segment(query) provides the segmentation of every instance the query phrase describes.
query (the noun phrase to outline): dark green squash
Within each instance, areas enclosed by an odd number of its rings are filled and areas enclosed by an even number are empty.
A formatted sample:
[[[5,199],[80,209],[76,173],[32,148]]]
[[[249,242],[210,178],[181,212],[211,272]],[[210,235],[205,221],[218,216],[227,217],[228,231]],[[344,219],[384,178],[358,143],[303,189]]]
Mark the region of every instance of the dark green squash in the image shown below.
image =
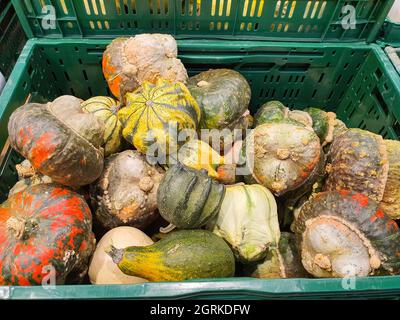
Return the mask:
[[[122,272],[128,275],[140,277],[152,281],[182,281],[191,279],[233,277],[235,272],[235,263],[233,253],[225,241],[212,233],[204,230],[182,230],[170,233],[154,244],[150,246],[142,247],[129,247],[124,249],[110,248],[109,254]]]
[[[236,71],[227,69],[213,69],[199,74],[190,78],[188,82],[188,89],[196,100],[202,110],[202,119],[201,128],[208,129],[222,129],[226,128],[238,120],[245,112],[248,108],[251,96],[251,89],[246,79],[241,74]]]
[[[379,202],[382,200],[388,176],[389,166],[386,146],[382,137],[373,133],[359,129],[349,129],[337,137],[331,145],[328,157],[328,169],[329,175],[326,184],[326,190],[340,190],[344,189],[362,193]]]
[[[273,278],[308,278],[310,276],[303,267],[295,242],[295,236],[293,233],[283,232],[281,234],[278,248],[269,248],[266,258],[260,262],[246,265],[244,267],[244,275],[247,276],[264,279]]]
[[[44,104],[31,103],[22,106],[13,112],[8,123],[8,130],[11,146],[30,161],[35,170],[50,177],[54,181],[69,186],[76,187],[89,184],[99,177],[103,168],[103,150],[101,146],[103,141],[104,125],[94,114],[84,112],[81,108],[81,100],[72,96],[62,96],[50,103]]]
[[[178,162],[167,171],[159,186],[157,194],[157,201],[158,209],[162,217],[173,225],[181,229],[193,229],[198,228],[204,225],[219,212],[225,193],[225,187],[207,175],[207,170],[198,171],[187,167]]]
[[[360,193],[356,193],[345,190],[319,193],[302,206],[300,213],[295,222],[295,231],[304,267],[308,272],[317,277],[336,277],[365,276],[377,274],[400,274],[400,233],[397,223],[389,218],[377,202]]]

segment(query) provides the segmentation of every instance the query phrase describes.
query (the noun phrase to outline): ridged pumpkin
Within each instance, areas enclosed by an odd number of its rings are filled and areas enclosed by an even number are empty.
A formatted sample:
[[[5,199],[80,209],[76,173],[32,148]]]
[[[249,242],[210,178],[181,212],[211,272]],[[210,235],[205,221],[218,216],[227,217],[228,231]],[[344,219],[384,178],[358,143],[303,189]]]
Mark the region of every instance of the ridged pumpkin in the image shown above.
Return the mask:
[[[391,274],[399,274],[400,270],[399,256],[400,252],[400,233],[397,223],[386,215],[377,202],[360,193],[356,193],[345,190],[319,193],[302,206],[300,213],[295,222],[295,232],[297,237],[303,265],[308,272],[317,277],[338,277],[361,276]]]
[[[211,219],[207,226],[208,230],[221,237],[231,246],[237,260],[247,263],[260,260],[265,257],[269,247],[277,247],[280,236],[280,232],[276,202],[271,192],[261,185],[256,184],[252,185],[235,185],[226,187],[226,193],[219,212],[214,219]]]
[[[90,193],[95,215],[100,225],[106,229],[111,229],[120,226],[132,226],[141,229],[145,228],[158,217],[156,197],[159,184],[163,176],[163,170],[146,162],[145,156],[134,150],[125,150],[127,151],[112,155],[105,160],[105,168],[99,179],[91,187]]]
[[[321,154],[321,145],[318,137],[311,128],[298,123],[297,121],[284,119],[285,120],[273,121],[257,126],[247,138],[245,146],[245,153],[247,166],[252,170],[252,175],[256,181],[270,190],[277,196],[281,196],[287,192],[295,190],[305,183],[320,160]]]
[[[104,150],[104,155],[107,156],[111,154],[119,151],[121,147],[122,137],[122,126],[119,120],[117,115],[120,105],[117,101],[109,97],[103,96],[99,96],[88,99],[81,104],[83,110],[92,113],[104,122],[105,127],[103,144]]]
[[[160,78],[155,85],[145,81],[142,86],[132,93],[126,94],[127,106],[119,111],[118,115],[123,127],[123,135],[126,140],[135,146],[136,149],[145,154],[151,145],[155,143],[158,149],[157,151],[163,154],[168,154],[177,150],[177,134],[184,129],[197,129],[201,116],[200,108],[184,84],[180,83],[173,84],[165,79]],[[176,127],[177,132],[174,131]]]
[[[238,121],[248,108],[251,96],[251,89],[246,79],[241,74],[236,71],[228,69],[214,69],[200,73],[190,78],[188,82],[188,88],[191,93],[198,103],[203,113],[201,128],[208,129],[223,129]]]
[[[349,129],[334,140],[330,148],[328,160],[328,167],[329,175],[326,184],[326,190],[340,190],[344,189],[362,193],[371,198],[379,202],[382,200],[388,176],[389,168],[387,149],[382,137],[373,133],[359,129]]]
[[[114,39],[104,52],[102,61],[103,73],[111,91],[120,101],[125,101],[125,94],[133,91],[139,87],[145,82],[156,83],[157,79],[161,77],[165,78],[172,82],[181,82],[186,83],[188,76],[185,68],[182,63],[177,57],[177,44],[175,40],[171,35],[163,34],[140,34],[129,38],[123,37]]]
[[[167,171],[158,189],[157,198],[158,209],[161,215],[164,219],[180,229],[195,229],[204,225],[218,213],[225,194],[225,187],[207,175],[206,170],[197,171],[189,168],[178,162]]]
[[[8,125],[8,130],[11,146],[28,160],[37,171],[48,176],[55,182],[69,186],[75,187],[89,184],[99,177],[103,168],[103,150],[101,146],[103,141],[104,127],[102,121],[92,114],[81,110],[81,100],[72,96],[62,96],[50,103],[44,104],[31,103],[20,107],[12,113]]]
[[[95,243],[94,235],[91,230],[92,224],[91,212],[85,201],[81,196],[62,186],[51,184],[42,184],[30,187],[12,196],[0,206],[0,285],[18,285],[25,286],[42,284],[43,279],[47,285],[46,276],[52,277],[50,273],[54,267],[56,284],[82,279],[87,269],[88,260],[94,249]]]

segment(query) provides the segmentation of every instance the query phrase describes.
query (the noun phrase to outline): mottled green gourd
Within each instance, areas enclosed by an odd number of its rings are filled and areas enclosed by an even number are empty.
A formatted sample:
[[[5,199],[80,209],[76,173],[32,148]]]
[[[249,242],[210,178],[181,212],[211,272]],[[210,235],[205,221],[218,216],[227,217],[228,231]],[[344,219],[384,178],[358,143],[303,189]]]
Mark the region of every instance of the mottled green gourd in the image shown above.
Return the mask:
[[[247,276],[264,279],[265,278],[308,278],[310,276],[303,267],[295,242],[295,234],[282,231],[278,248],[270,248],[265,259],[258,263],[245,265],[244,270],[244,275]]]
[[[201,128],[208,129],[223,129],[228,127],[238,121],[248,108],[251,96],[251,89],[246,79],[241,74],[236,71],[228,69],[213,69],[201,73],[188,79],[188,88],[191,93],[198,103],[202,111],[202,117]]]
[[[204,225],[219,212],[225,193],[225,189],[224,185],[209,177],[206,170],[198,171],[187,167],[178,162],[167,171],[159,186],[157,194],[157,201],[158,209],[162,217],[173,225],[181,229],[193,229],[198,228]]]
[[[107,251],[122,272],[128,275],[140,277],[152,281],[182,281],[192,279],[210,278],[233,277],[235,272],[235,263],[233,254],[231,250],[224,240],[210,232],[205,230],[181,230],[168,234],[163,238],[151,246],[141,247],[130,247],[123,249],[119,249],[112,247]]]
[[[280,233],[276,202],[271,192],[263,186],[257,184],[251,185],[245,185],[240,184],[226,187],[226,193],[220,210],[216,218],[211,220],[207,227],[211,231],[224,239],[228,242],[234,252],[236,259],[246,263],[259,260],[265,257],[268,248],[276,246],[279,241]]]
[[[266,187],[270,190],[277,196],[281,196],[288,192],[299,188],[309,177],[320,160],[321,154],[321,147],[319,139],[311,127],[307,127],[292,120],[283,119],[285,120],[270,122],[257,126],[247,138],[245,146],[245,156],[247,164],[253,164],[253,168],[250,168],[254,179],[260,184]]]
[[[329,174],[326,184],[326,190],[340,190],[344,189],[362,193],[379,202],[382,200],[386,184],[388,178],[389,166],[387,148],[382,137],[373,133],[359,129],[349,129],[334,140],[330,148],[327,170]]]
[[[317,135],[318,135],[323,146],[327,144],[332,142],[334,137],[334,130],[335,126],[336,114],[332,112],[326,112],[323,110],[316,108],[308,108],[303,111],[308,113],[311,117],[313,121],[313,125],[312,126]]]
[[[81,104],[82,109],[93,114],[104,122],[104,140],[103,144],[104,148],[104,155],[107,156],[113,153],[117,152],[121,149],[122,139],[122,126],[118,118],[117,114],[120,107],[120,103],[113,99],[109,97],[102,96],[98,96],[89,99],[85,101]]]
[[[377,202],[360,193],[356,193],[345,190],[340,191],[330,191],[317,194],[304,204],[295,222],[294,228],[297,238],[298,247],[300,251],[303,265],[308,272],[316,277],[340,277],[394,274],[400,274],[400,233],[397,223],[389,218]]]
[[[387,215],[393,219],[400,219],[400,142],[393,140],[385,140],[386,147],[388,156],[389,167],[388,178],[386,184],[385,190],[381,204]]]

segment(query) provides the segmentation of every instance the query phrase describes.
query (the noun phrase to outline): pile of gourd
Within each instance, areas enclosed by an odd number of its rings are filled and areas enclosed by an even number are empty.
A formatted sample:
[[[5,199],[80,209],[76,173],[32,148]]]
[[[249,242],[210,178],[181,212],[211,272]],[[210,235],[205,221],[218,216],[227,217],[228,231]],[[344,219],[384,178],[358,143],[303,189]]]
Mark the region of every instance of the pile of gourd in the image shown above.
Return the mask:
[[[107,47],[103,57],[103,72],[112,93],[118,100],[108,97],[94,97],[84,101],[74,96],[62,96],[46,104],[28,103],[16,109],[10,117],[8,129],[11,146],[27,160],[17,166],[19,181],[10,191],[8,200],[0,206],[0,285],[38,285],[45,281],[49,270],[55,270],[57,284],[80,283],[88,278],[92,284],[122,284],[149,281],[179,281],[191,279],[248,276],[262,278],[366,276],[373,275],[394,275],[400,273],[400,233],[395,219],[400,218],[400,143],[361,129],[349,129],[333,113],[314,108],[291,110],[278,101],[271,101],[259,107],[253,119],[248,110],[251,96],[250,86],[240,73],[226,69],[209,70],[189,78],[185,68],[177,56],[177,44],[170,35],[143,34],[130,38],[117,38]],[[202,140],[189,136],[179,143],[175,135],[189,129],[199,132],[203,129],[236,129],[244,135],[210,136]],[[223,146],[226,153],[217,152],[211,145]],[[228,155],[237,161],[228,161]]]

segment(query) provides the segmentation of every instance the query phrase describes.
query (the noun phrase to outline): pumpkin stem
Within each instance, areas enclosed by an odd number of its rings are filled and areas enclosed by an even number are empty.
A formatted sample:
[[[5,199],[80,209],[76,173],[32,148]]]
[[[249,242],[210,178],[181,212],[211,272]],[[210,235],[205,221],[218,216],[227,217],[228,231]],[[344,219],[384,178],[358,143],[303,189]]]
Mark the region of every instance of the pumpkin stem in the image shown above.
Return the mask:
[[[122,260],[124,251],[124,249],[119,249],[115,247],[112,245],[111,245],[105,249],[105,251],[112,259],[114,263],[118,265]]]
[[[26,222],[24,219],[15,217],[10,217],[7,221],[6,223],[7,229],[13,233],[15,238],[18,239],[22,239],[25,233],[25,226]]]
[[[159,231],[161,231],[159,232],[165,234],[170,232],[176,228],[176,226],[171,223],[166,227],[160,227]]]

